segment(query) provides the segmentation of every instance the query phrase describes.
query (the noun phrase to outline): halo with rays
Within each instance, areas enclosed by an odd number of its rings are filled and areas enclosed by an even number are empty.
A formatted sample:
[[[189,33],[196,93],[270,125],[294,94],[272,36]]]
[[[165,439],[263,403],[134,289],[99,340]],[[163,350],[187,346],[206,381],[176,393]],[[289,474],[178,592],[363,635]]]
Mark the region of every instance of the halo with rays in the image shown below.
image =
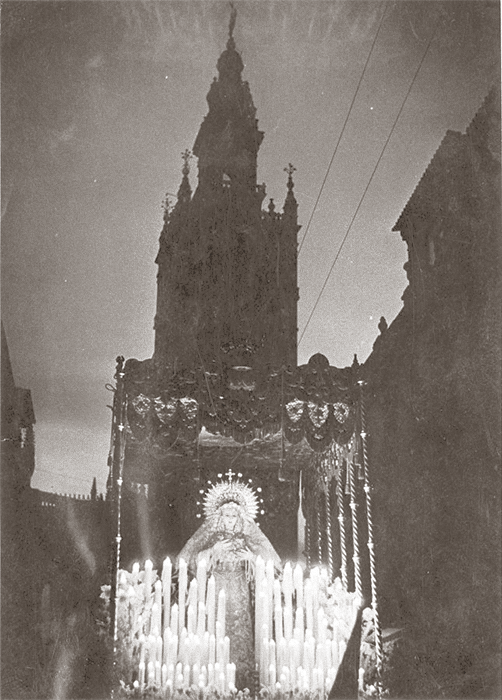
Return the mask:
[[[259,499],[251,487],[239,481],[223,481],[215,484],[209,489],[204,498],[203,508],[205,517],[210,517],[216,514],[217,510],[225,503],[234,502],[244,509],[248,516],[254,520],[257,516],[259,505]]]

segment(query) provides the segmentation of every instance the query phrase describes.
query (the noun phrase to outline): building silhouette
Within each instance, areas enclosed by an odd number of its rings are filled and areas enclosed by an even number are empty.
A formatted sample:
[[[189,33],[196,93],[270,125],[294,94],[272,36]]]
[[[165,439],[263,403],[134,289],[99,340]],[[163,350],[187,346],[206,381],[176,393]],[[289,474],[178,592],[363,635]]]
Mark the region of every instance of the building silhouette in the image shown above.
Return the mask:
[[[464,133],[448,131],[393,229],[400,233],[409,250],[405,268],[409,279],[400,313],[390,325],[382,323],[371,354],[361,370],[366,381],[368,445],[375,491],[375,517],[381,613],[386,624],[405,628],[413,649],[409,663],[399,669],[402,691],[417,697],[497,697],[500,693],[501,554],[500,451],[501,447],[500,238],[501,223],[500,178],[500,90],[493,89]]]
[[[209,109],[193,145],[193,153],[198,159],[198,184],[192,196],[188,178],[189,154],[185,154],[182,180],[175,205],[171,211],[167,210],[157,258],[157,307],[155,321],[155,364],[173,370],[203,366],[208,371],[221,371],[230,366],[275,367],[296,366],[297,302],[297,205],[293,191],[292,166],[288,170],[287,193],[282,213],[276,212],[272,199],[266,211],[261,210],[266,185],[257,183],[257,156],[264,134],[258,128],[256,113],[248,83],[242,79],[243,61],[235,46],[232,20],[228,42],[217,63],[218,77],[214,79],[207,96]]]
[[[49,493],[30,487],[35,467],[35,414],[30,390],[17,386],[12,370],[6,336],[2,324],[2,345],[1,498],[1,628],[2,632],[1,659],[1,693],[3,698],[52,698],[63,692],[72,697],[102,697],[105,690],[106,645],[101,643],[95,621],[99,615],[99,588],[109,576],[110,527],[107,502],[97,494],[95,481],[88,496]]]

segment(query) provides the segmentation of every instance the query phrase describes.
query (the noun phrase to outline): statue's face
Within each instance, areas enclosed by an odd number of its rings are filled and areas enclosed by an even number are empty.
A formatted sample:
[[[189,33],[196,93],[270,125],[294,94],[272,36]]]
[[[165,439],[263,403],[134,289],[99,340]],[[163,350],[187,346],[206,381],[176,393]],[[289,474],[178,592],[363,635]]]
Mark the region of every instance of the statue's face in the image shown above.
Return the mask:
[[[224,530],[229,531],[235,531],[239,520],[239,512],[237,506],[230,504],[226,504],[221,507],[221,511],[220,522]]]

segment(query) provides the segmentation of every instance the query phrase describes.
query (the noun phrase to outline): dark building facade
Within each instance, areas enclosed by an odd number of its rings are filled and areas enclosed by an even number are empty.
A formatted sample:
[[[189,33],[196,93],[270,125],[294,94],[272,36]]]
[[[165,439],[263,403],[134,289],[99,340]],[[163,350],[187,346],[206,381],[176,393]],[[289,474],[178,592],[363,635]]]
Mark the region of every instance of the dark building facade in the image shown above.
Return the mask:
[[[5,518],[11,517],[9,512],[11,508],[15,511],[15,501],[23,496],[25,490],[29,487],[35,466],[34,451],[34,433],[35,417],[30,390],[16,386],[12,369],[7,342],[3,325],[1,326],[2,346],[1,350],[2,362],[2,411],[1,415],[2,453],[2,494],[4,494],[3,509]]]
[[[37,671],[38,649],[36,636],[31,633],[30,623],[35,625],[39,622],[41,591],[40,583],[32,576],[29,564],[37,557],[38,552],[33,532],[34,516],[32,512],[30,481],[35,467],[34,452],[34,430],[35,418],[30,391],[16,385],[12,369],[6,337],[2,323],[1,374],[2,378],[1,429],[1,577],[2,651],[2,697],[24,697],[34,685]]]
[[[1,545],[1,698],[106,697],[106,645],[100,637],[98,625],[100,585],[109,578],[110,539],[108,505],[96,492],[95,483],[88,498],[42,492],[30,486],[35,467],[35,415],[30,391],[17,386],[12,370],[7,342],[2,325],[2,364]]]
[[[414,697],[497,697],[500,690],[500,524],[501,351],[500,336],[500,93],[493,89],[465,133],[448,131],[394,228],[408,245],[408,260],[405,266],[408,278],[401,312],[390,326],[381,321],[381,332],[362,371],[367,382],[368,446],[375,484],[376,535],[382,612],[385,623],[406,628],[412,646],[407,691]]]

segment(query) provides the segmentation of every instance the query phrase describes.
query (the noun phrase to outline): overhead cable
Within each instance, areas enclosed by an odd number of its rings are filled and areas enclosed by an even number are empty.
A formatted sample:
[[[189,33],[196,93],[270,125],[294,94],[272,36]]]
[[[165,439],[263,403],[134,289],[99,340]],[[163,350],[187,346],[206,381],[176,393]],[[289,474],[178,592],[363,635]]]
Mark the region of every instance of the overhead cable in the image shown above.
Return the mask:
[[[300,253],[307,236],[314,215],[325,185],[332,165],[349,119],[362,82],[380,31],[387,8],[387,2],[386,2],[370,51],[367,58],[357,86],[350,105],[348,112],[343,125],[333,153],[329,163],[320,189],[308,222],[298,250],[298,254]]]
[[[298,342],[299,347],[315,311],[344,245],[357,215],[368,190],[388,144],[411,91],[437,31],[437,26],[429,41],[411,82],[388,136],[386,140],[367,184],[347,230],[341,243],[315,303],[311,311],[305,326]]]

